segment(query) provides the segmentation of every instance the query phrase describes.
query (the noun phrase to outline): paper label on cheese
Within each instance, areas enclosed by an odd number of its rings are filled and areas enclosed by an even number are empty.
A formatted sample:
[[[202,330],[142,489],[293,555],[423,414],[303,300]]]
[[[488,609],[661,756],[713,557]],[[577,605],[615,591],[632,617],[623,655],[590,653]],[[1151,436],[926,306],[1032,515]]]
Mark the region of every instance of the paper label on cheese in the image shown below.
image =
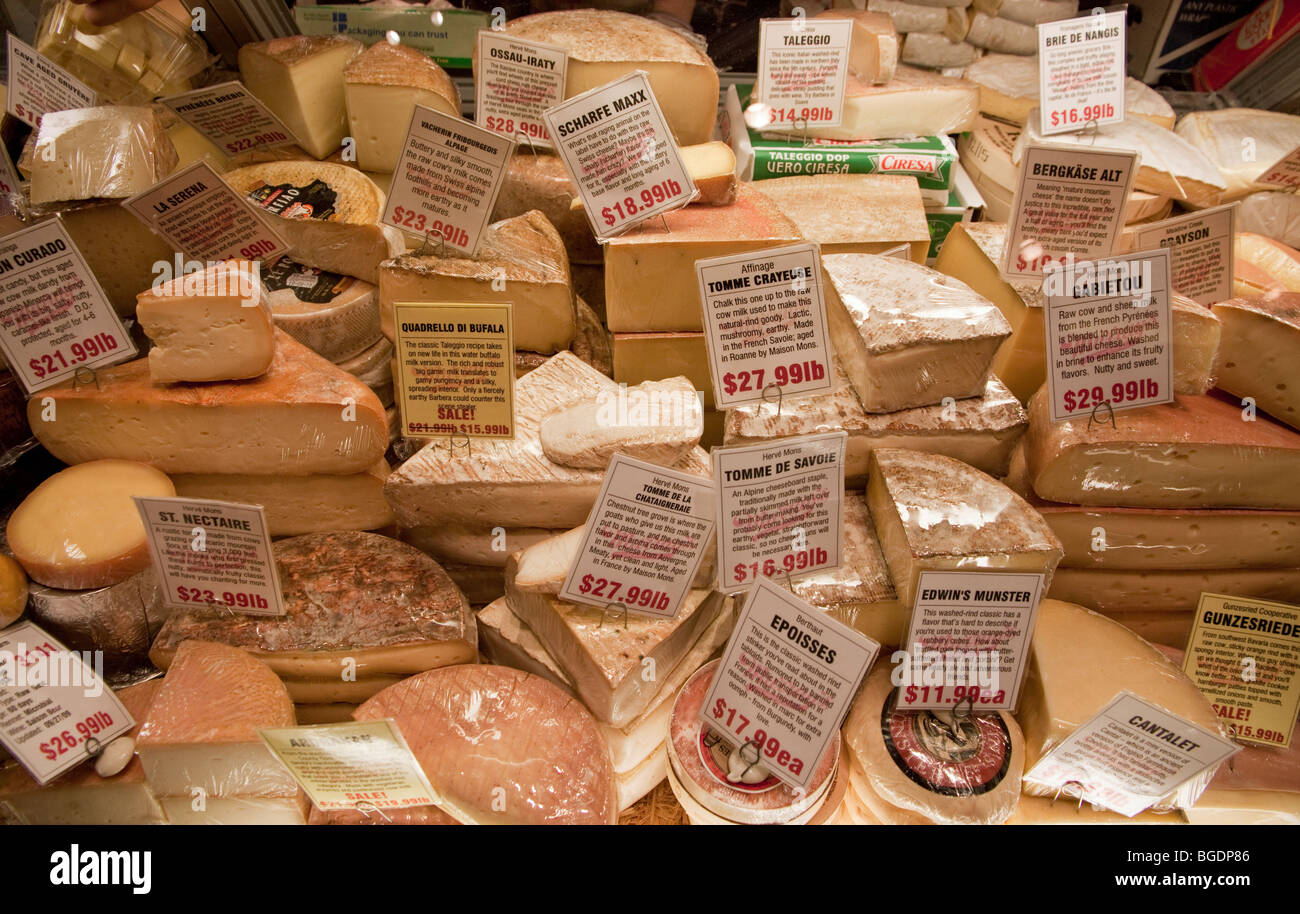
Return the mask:
[[[124,206],[151,230],[183,255],[210,263],[233,258],[272,261],[284,255],[290,247],[270,221],[259,214],[246,198],[227,185],[207,161],[198,161],[123,202]]]
[[[720,589],[729,592],[752,587],[757,579],[773,577],[784,580],[841,566],[843,533],[844,467],[847,433],[839,432],[784,439],[759,445],[712,449],[714,476],[718,490],[718,558]]]
[[[598,240],[618,235],[649,218],[686,205],[697,194],[645,72],[638,69],[624,77],[564,101],[544,113],[545,122],[564,164],[579,192],[586,213]]]
[[[641,461],[616,452],[609,465],[597,500],[588,519],[579,557],[567,575],[559,595],[562,600],[605,608],[610,615],[632,612],[668,618],[676,615],[687,596],[715,526],[714,490],[710,480]]]
[[[1111,702],[1041,759],[1025,776],[1025,782],[1099,805],[1131,818],[1179,788],[1183,783],[1220,764],[1241,748],[1192,722],[1168,713],[1128,691],[1121,691]]]
[[[831,391],[834,386],[818,245],[808,243],[696,261],[711,374],[718,410],[769,400],[784,400]]]
[[[767,121],[762,127],[772,126],[797,131],[814,127],[837,126],[842,122],[853,22],[848,19],[808,19],[800,14],[789,18],[760,20],[760,37],[757,78],[753,101]]]
[[[1235,261],[1234,247],[1236,203],[1186,214],[1134,228],[1136,246],[1140,251],[1166,247],[1170,252],[1172,290],[1207,306],[1232,298]]]
[[[1184,670],[1210,700],[1224,724],[1231,728],[1237,740],[1289,748],[1300,707],[1300,606],[1243,597],[1201,593],[1183,663]]]
[[[0,238],[0,299],[5,304],[0,316],[0,351],[29,394],[50,386],[80,372],[88,384],[95,381],[86,370],[135,357],[137,350],[94,275],[59,219],[55,218]]]
[[[33,623],[25,622],[0,630],[0,743],[42,786],[100,752],[111,740],[130,731],[135,723],[124,706],[103,680],[103,652],[73,652]]]
[[[1061,421],[1086,414],[1104,419],[1111,412],[1173,401],[1172,329],[1169,248],[1161,248],[1097,261],[1083,261],[1052,269],[1045,279],[1045,332],[1052,421]]]
[[[161,585],[163,601],[170,607],[187,609],[207,607],[216,612],[277,616],[286,614],[263,506],[191,498],[134,496],[145,527],[150,554]]]
[[[425,236],[433,245],[442,245],[475,256],[504,179],[506,166],[517,143],[453,116],[416,104],[381,221],[403,231]]]
[[[260,149],[271,148],[298,142],[289,128],[240,82],[234,80],[159,99],[160,103],[171,109],[180,118],[229,156]]]
[[[259,737],[285,766],[317,807],[324,811],[355,810],[383,822],[382,811],[437,804],[437,795],[394,721],[384,719],[259,730]]]
[[[821,759],[840,726],[859,687],[879,652],[881,645],[818,610],[766,579],[758,581],[745,603],[699,713],[704,725],[743,748],[755,749],[763,766],[772,774],[796,789],[807,790]]]
[[[1257,183],[1285,188],[1293,190],[1300,190],[1300,147],[1297,147],[1266,169],[1260,177],[1256,179]]]
[[[1123,227],[1124,210],[1139,164],[1139,154],[1129,151],[1027,144],[1024,148],[1002,269],[1004,277],[1012,279],[1036,279],[1051,265],[1074,259],[1088,259],[1106,256],[1117,249]]]
[[[397,370],[394,381],[402,418],[403,436],[418,438],[448,436],[453,459],[470,438],[514,438],[514,357],[512,303],[424,303],[398,302],[394,303]]]
[[[8,83],[6,103],[6,112],[32,127],[39,126],[41,115],[51,111],[94,107],[99,104],[98,96],[92,89],[9,32],[7,36],[7,63]]]
[[[568,56],[564,48],[512,37],[502,32],[485,29],[478,33],[475,114],[476,122],[485,129],[516,139],[523,138],[528,144],[548,148],[554,146],[544,119],[544,111],[564,101]]]
[[[900,686],[896,707],[903,710],[968,708],[973,714],[997,710],[1014,711],[1028,663],[1031,639],[1046,576],[1041,573],[1008,573],[989,571],[957,572],[921,572],[903,649],[891,658],[900,665],[894,672],[895,683]]]
[[[1039,72],[1041,132],[1046,135],[1077,131],[1089,126],[1100,126],[1123,121],[1125,117],[1126,59],[1126,12],[1122,9],[1107,13],[1097,6],[1091,15],[1037,24]]]

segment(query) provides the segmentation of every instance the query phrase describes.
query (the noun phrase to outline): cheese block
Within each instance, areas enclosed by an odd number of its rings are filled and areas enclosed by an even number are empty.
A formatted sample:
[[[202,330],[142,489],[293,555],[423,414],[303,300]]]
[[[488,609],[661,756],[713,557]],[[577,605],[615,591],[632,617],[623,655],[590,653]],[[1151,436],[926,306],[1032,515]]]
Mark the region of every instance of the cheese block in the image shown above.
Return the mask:
[[[500,597],[505,592],[504,568],[496,567],[449,563],[443,565],[445,571],[473,606],[483,606]]]
[[[691,203],[717,205],[726,205],[734,202],[737,184],[735,155],[730,145],[720,140],[682,147],[678,150],[684,165],[699,194]]]
[[[1018,178],[1018,168],[1011,160],[1012,151],[1021,131],[1019,127],[983,114],[983,100],[980,114],[972,130],[959,136],[957,143],[961,164],[975,183],[982,188],[991,186],[1008,199],[1008,209]],[[985,88],[981,87],[981,99]],[[987,221],[1007,221],[1000,219]]]
[[[1025,500],[994,478],[945,456],[890,449],[874,450],[866,495],[872,519],[902,607],[909,612],[914,605],[919,577],[923,571],[966,571],[983,570],[1045,574],[1044,586],[1050,586],[1063,548],[1045,521]]]
[[[472,526],[456,522],[403,529],[401,533],[402,540],[437,559],[453,563],[504,568],[509,555],[543,541],[563,531],[529,527]]]
[[[276,326],[324,358],[337,363],[353,358],[375,344],[381,337],[377,288],[370,283],[282,258],[273,265],[263,265],[261,277]]]
[[[1237,224],[1239,232],[1248,232],[1265,236],[1293,248],[1300,246],[1300,195],[1287,192],[1271,191],[1253,193],[1241,199],[1238,203]]]
[[[802,239],[798,228],[774,203],[746,182],[737,187],[735,202],[727,206],[687,207],[664,214],[664,218],[643,223],[634,230],[615,237],[605,245],[605,294],[607,327],[614,332],[673,331],[699,331],[703,327],[695,260],[796,243]],[[645,281],[648,276],[656,277],[653,283]]]
[[[503,595],[477,612],[477,623],[482,655],[491,663],[516,669],[548,680],[570,695],[576,695],[571,677],[563,670],[529,628],[516,616]]]
[[[172,480],[153,466],[129,460],[102,459],[67,468],[46,479],[21,502],[8,520],[5,533],[8,546],[31,579],[48,587],[80,590],[104,587],[125,581],[150,564],[146,531],[133,497],[170,497],[176,495]]]
[[[1035,55],[1038,49],[1037,30],[1035,26],[989,15],[976,9],[950,9],[944,35],[954,41],[961,41],[990,51],[1029,56]]]
[[[0,554],[0,629],[4,628],[16,621],[23,613],[27,605],[30,587],[27,576],[21,565],[8,555]]]
[[[58,214],[68,235],[84,258],[114,309],[121,316],[133,316],[136,305],[136,297],[140,290],[149,287],[157,276],[155,266],[161,262],[172,263],[175,253],[170,245],[152,232],[128,210],[116,201],[110,201],[58,207]]]
[[[1195,610],[1181,611],[1131,612],[1126,611],[1102,613],[1108,618],[1122,625],[1140,637],[1158,646],[1173,646],[1181,649],[1188,643],[1195,616]]]
[[[700,398],[691,382],[680,376],[658,381],[647,381],[632,387],[621,386],[616,392],[606,392],[574,402],[545,416],[540,423],[539,438],[543,453],[547,459],[561,466],[605,470],[616,453],[662,465],[675,464],[699,444],[703,428]]]
[[[1196,609],[1201,593],[1219,593],[1291,603],[1300,602],[1300,568],[1261,569],[1125,570],[1060,568],[1053,579],[1049,593],[1053,598],[1079,604],[1108,615],[1123,612],[1187,612]]]
[[[366,472],[341,475],[277,476],[248,474],[178,474],[172,479],[180,496],[259,505],[263,507],[270,536],[287,536],[334,531],[377,529],[394,523],[394,517],[383,495],[383,486],[389,471],[388,463],[381,459]]]
[[[578,562],[586,533],[586,524],[571,530],[558,533],[551,537],[527,546],[513,553],[517,570],[512,584],[519,592],[558,595],[570,570]],[[707,589],[713,583],[716,557],[715,542],[706,543],[693,584],[695,588]]]
[[[229,645],[190,640],[179,647],[139,732],[136,745],[150,788],[160,797],[177,797],[189,801],[195,788],[201,789],[208,800],[229,797],[296,799],[299,791],[295,780],[257,735],[260,729],[295,726],[293,703],[274,671],[247,653]]]
[[[31,618],[72,650],[101,651],[108,666],[113,667],[136,664],[147,655],[154,638],[171,611],[164,601],[157,577],[151,566],[147,565],[143,570],[116,584],[100,588],[71,590],[47,587],[38,583],[30,584],[29,603]]]
[[[978,85],[980,92],[980,111],[989,116],[1022,126],[1028,121],[1030,112],[1038,107],[1040,89],[1037,57],[990,53],[970,65],[963,74],[963,78]],[[1155,90],[1133,77],[1125,77],[1125,118],[1140,118],[1168,130],[1174,129],[1175,113],[1167,101]]]
[[[543,417],[557,409],[605,391],[617,392],[615,383],[568,352],[562,352],[515,383],[515,439],[476,441],[469,452],[448,458],[444,442],[432,441],[389,476],[384,491],[401,525],[407,527],[456,522],[475,526],[534,527],[569,529],[584,523],[598,494],[603,478],[603,471],[565,467],[548,460],[542,451],[539,428]],[[706,453],[696,447],[675,468],[703,476],[711,474]]]
[[[955,41],[941,33],[908,33],[904,38],[901,55],[902,62],[914,66],[938,69],[968,66],[979,58],[980,52],[974,45],[959,40]]]
[[[1257,298],[1272,292],[1300,292],[1300,252],[1278,241],[1248,232],[1238,232],[1235,243],[1234,284],[1234,294],[1238,297]]]
[[[532,211],[490,225],[481,238],[478,254],[472,259],[449,251],[440,254],[412,252],[384,262],[378,272],[382,330],[390,340],[394,339],[394,302],[511,302],[513,306],[513,338],[516,348],[551,354],[567,347],[576,334],[576,314],[568,262],[563,242],[553,226],[541,212]]]
[[[617,790],[610,756],[596,721],[581,704],[543,678],[507,668],[487,665],[462,665],[421,673],[383,691],[359,707],[354,715],[357,720],[393,719],[435,790],[439,807],[465,824],[614,824],[618,810]]]
[[[509,159],[500,190],[490,217],[496,222],[523,215],[533,210],[541,212],[558,233],[571,263],[599,264],[603,262],[603,254],[584,211],[571,205],[577,197],[577,191],[562,159],[557,155],[532,149],[521,145]]]
[[[243,45],[239,48],[238,59],[241,80],[290,130],[304,149],[317,159],[323,159],[338,149],[347,130],[343,73],[346,66],[364,48],[360,42],[342,35],[314,36],[292,35]]]
[[[163,811],[145,779],[143,764],[134,756],[121,772],[111,777],[101,777],[91,764],[84,764],[43,787],[16,763],[0,767],[0,823],[38,825],[166,825]],[[154,679],[117,690],[116,695],[137,725],[121,738],[131,740],[136,737],[163,680]]]
[[[973,7],[980,12],[1015,22],[1032,25],[1059,19],[1067,19],[1073,17],[1078,9],[1078,0],[974,0]]]
[[[890,666],[877,662],[852,705],[842,730],[856,767],[850,770],[867,789],[858,791],[859,799],[877,798],[888,807],[871,810],[883,822],[890,823],[892,810],[901,811],[905,817],[898,825],[919,821],[938,824],[1002,824],[1016,809],[1026,754],[1025,741],[1014,717],[1003,712],[946,718],[930,711],[895,711]]]
[[[237,168],[222,176],[235,191],[244,195],[254,208],[277,218],[274,226],[290,245],[289,256],[303,264],[377,283],[380,262],[403,252],[405,245],[398,230],[379,224],[385,205],[385,195],[372,181],[356,169],[331,162],[275,161]]]
[[[1248,108],[1225,108],[1190,112],[1178,120],[1175,132],[1208,157],[1218,170],[1227,185],[1218,202],[1224,203],[1239,199],[1253,192],[1275,189],[1258,183],[1258,179],[1274,163],[1300,145],[1300,116],[1280,112]]]
[[[204,270],[174,279],[138,294],[136,318],[154,344],[147,355],[150,375],[155,384],[236,380],[258,377],[269,368],[274,352],[274,326],[270,306],[257,273],[248,262],[232,261],[212,264]]]
[[[350,133],[356,144],[356,160],[358,167],[366,171],[395,172],[416,104],[456,117],[461,117],[459,92],[448,74],[425,53],[407,45],[381,40],[370,46],[343,68],[343,88]]]
[[[850,9],[831,9],[818,13],[814,19],[849,19],[853,24],[849,58],[850,71],[864,82],[871,84],[885,84],[891,81],[898,63],[900,38],[893,22],[887,13]]]
[[[643,71],[677,143],[684,146],[710,141],[717,110],[719,87],[718,73],[709,57],[679,33],[653,20],[620,12],[584,9],[537,13],[507,20],[503,33],[515,38],[559,46],[568,53],[565,93],[567,99],[616,80],[636,70]]]
[[[1005,825],[1071,825],[1092,826],[1115,825],[1187,825],[1187,821],[1182,814],[1171,812],[1163,813],[1147,810],[1131,818],[1105,809],[1093,807],[1090,803],[1080,804],[1077,800],[1064,796],[1056,798],[1022,795],[1016,810]]]
[[[910,0],[867,0],[866,9],[873,12],[881,12],[889,15],[897,31],[901,33],[923,32],[932,33],[942,32],[947,23],[946,8],[921,4]]]
[[[1215,385],[1219,350],[1222,334],[1222,321],[1219,313],[1181,295],[1173,294],[1171,300],[1173,350],[1175,354],[1173,361],[1174,393],[1185,394],[1205,394]]]
[[[437,563],[407,544],[371,533],[342,532],[306,535],[275,542],[273,549],[285,604],[284,616],[260,616],[199,610],[174,612],[159,634],[149,655],[156,665],[167,670],[185,642],[194,639],[233,645],[251,654],[286,680],[347,680],[345,673],[356,679],[413,673],[451,664],[473,662],[477,644],[474,621],[467,600]]]
[[[178,121],[165,128],[178,156],[178,160],[174,170],[178,171],[206,158],[210,160],[209,164],[219,173],[224,172],[229,166],[229,160],[223,151],[190,125],[183,122]]]
[[[29,400],[28,417],[37,438],[54,456],[66,463],[80,463],[110,457],[144,461],[167,473],[238,473],[295,475],[360,473],[368,471],[382,456],[388,444],[387,417],[370,389],[282,333],[277,333],[276,353],[268,372],[256,379],[191,386],[156,387],[150,383],[146,358],[96,370],[96,384],[74,386],[73,380],[42,391],[42,397]],[[44,421],[42,399],[53,399],[58,421]]]
[[[1086,416],[1052,424],[1045,387],[1029,403],[1030,424],[1026,437],[1028,468],[1035,493],[1045,499],[1069,504],[1175,508],[1226,507],[1300,509],[1300,495],[1286,482],[1300,469],[1300,434],[1261,415],[1244,422],[1241,406],[1212,395],[1178,395],[1174,402],[1114,413],[1115,423],[1089,423]]]
[[[930,240],[924,205],[915,177],[908,175],[854,174],[836,175],[821,174],[764,180],[756,186],[793,222],[806,240],[816,242],[822,254],[879,253],[905,242],[910,246],[910,258],[917,263],[924,263]]]
[[[890,257],[861,254],[830,254],[822,257],[829,332],[838,357],[866,412],[887,412],[939,403],[945,398],[979,397],[986,385],[993,356],[1012,329],[994,305],[962,282],[917,264]]]
[[[340,723],[352,721],[351,715],[358,705],[344,702],[324,704],[295,704],[295,715],[299,726],[306,726],[325,723]],[[319,824],[310,822],[308,824]]]
[[[1249,744],[1233,757],[1230,764],[1222,766],[1194,806],[1184,812],[1191,824],[1214,825],[1300,825],[1300,745],[1294,742],[1287,748]]]
[[[35,145],[30,163],[30,199],[33,204],[97,198],[127,198],[147,189],[171,173],[178,160],[177,153],[160,121],[149,107],[103,106],[46,112],[36,133]]]
[[[1048,142],[1070,146],[1089,146],[1137,151],[1140,156],[1140,168],[1132,186],[1137,189],[1168,196],[1195,207],[1213,206],[1227,185],[1212,163],[1204,154],[1172,131],[1141,117],[1127,117],[1123,122],[1101,126],[1095,134],[1055,134],[1047,138],[1040,133],[1037,108],[1027,118],[1026,125],[1013,153],[1013,161],[1019,164],[1024,144]]]
[[[613,378],[621,384],[636,385],[665,376],[683,375],[703,396],[702,404],[706,410],[714,409],[715,403],[706,343],[703,332],[662,332],[658,333],[617,333],[612,335],[612,360]]]
[[[1256,299],[1233,299],[1213,306],[1213,312],[1224,323],[1219,366],[1219,387],[1238,397],[1252,397],[1259,408],[1293,427],[1300,427],[1300,379],[1295,370],[1300,355],[1300,293],[1273,293]]]
[[[1025,769],[1028,774],[1035,763],[1101,710],[1123,689],[1173,714],[1226,738],[1212,706],[1187,676],[1155,648],[1119,624],[1079,606],[1047,598],[1041,602],[1031,645],[1031,657],[1017,716],[1024,732],[1026,759]],[[1155,810],[1191,807],[1214,775],[1213,768],[1152,805]],[[1036,796],[1053,796],[1058,788],[1036,783],[1026,777],[1023,792]]]
[[[866,413],[837,360],[832,364],[836,384],[832,393],[800,398],[796,409],[769,402],[728,409],[724,439],[726,445],[754,444],[783,438],[842,430],[848,433],[844,467],[847,487],[865,486],[870,451],[876,447],[901,448],[948,455],[994,476],[1005,476],[1011,455],[1027,424],[1027,416],[1016,397],[994,376],[990,376],[980,397],[957,399],[946,405],[934,405],[878,414]]]

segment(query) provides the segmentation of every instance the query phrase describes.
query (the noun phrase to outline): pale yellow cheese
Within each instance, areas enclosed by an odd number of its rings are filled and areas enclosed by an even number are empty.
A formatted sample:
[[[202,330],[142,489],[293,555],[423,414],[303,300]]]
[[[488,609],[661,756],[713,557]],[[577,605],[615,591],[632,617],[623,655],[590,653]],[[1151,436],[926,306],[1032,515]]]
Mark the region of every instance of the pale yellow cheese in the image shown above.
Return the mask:
[[[392,172],[396,170],[415,106],[420,105],[456,117],[461,116],[459,94],[450,77],[427,54],[408,46],[381,39],[344,67],[343,79],[349,129],[356,144],[356,160],[358,167],[365,171]]]
[[[148,108],[120,106],[49,111],[42,117],[30,166],[30,199],[33,204],[100,198],[126,198],[145,190],[169,174],[177,163],[177,152],[157,116]]]
[[[1235,299],[1213,306],[1213,311],[1224,324],[1219,365],[1219,387],[1238,397],[1252,397],[1258,407],[1277,419],[1300,429],[1300,293],[1273,293],[1257,299]]]
[[[295,35],[243,45],[238,54],[241,80],[292,132],[302,147],[315,158],[323,159],[339,148],[347,129],[343,74],[344,68],[364,47],[359,41],[341,35],[317,36]]]
[[[870,84],[886,84],[893,78],[899,58],[900,38],[892,20],[886,13],[857,10],[833,9],[818,13],[815,19],[848,19],[853,23],[849,59],[850,70],[860,79]]]
[[[1048,593],[1054,598],[1082,605],[1106,614],[1126,612],[1190,612],[1196,608],[1201,593],[1220,593],[1288,603],[1300,602],[1300,568],[1163,570],[1138,571],[1070,568],[1059,568]]]
[[[115,311],[122,316],[134,316],[137,293],[150,286],[158,275],[154,268],[160,263],[174,263],[175,253],[169,244],[153,233],[127,209],[115,202],[63,208],[59,214],[69,235],[99,282]]]
[[[703,333],[666,332],[662,333],[616,333],[612,335],[613,376],[616,381],[629,385],[634,385],[666,376],[685,376],[695,388],[703,393],[703,404],[706,410],[711,410],[715,403],[711,372],[708,361],[707,346]]]

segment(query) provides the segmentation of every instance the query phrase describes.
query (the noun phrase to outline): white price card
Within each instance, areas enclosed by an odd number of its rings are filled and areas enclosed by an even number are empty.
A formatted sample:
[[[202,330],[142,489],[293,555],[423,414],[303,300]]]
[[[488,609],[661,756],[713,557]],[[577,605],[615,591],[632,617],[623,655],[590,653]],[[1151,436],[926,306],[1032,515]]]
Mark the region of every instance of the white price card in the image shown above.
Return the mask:
[[[521,39],[487,29],[478,31],[475,73],[475,120],[482,128],[540,147],[554,146],[544,120],[544,112],[564,100],[568,57],[564,48]]]
[[[958,572],[927,571],[920,575],[899,671],[897,707],[902,710],[955,709],[967,704],[974,713],[998,710],[1015,711],[1028,662],[1031,640],[1044,585],[1044,574],[988,571]]]
[[[725,409],[752,403],[830,392],[834,385],[818,245],[807,243],[696,261],[716,409]]]
[[[22,622],[0,630],[0,742],[42,786],[90,758],[115,738],[129,732],[135,723],[125,707],[103,680],[103,651],[71,651],[32,622]]]
[[[1052,269],[1044,279],[1047,368],[1052,422],[1102,412],[1173,402],[1173,353],[1169,248],[1164,248],[1093,261],[1076,262]]]
[[[1121,691],[1103,708],[1033,766],[1024,776],[1026,784],[1088,801],[1129,817],[1137,815],[1193,778],[1218,765],[1240,749],[1237,745],[1191,722],[1167,712],[1128,691]]]
[[[250,201],[227,185],[207,161],[199,161],[169,176],[150,188],[124,201],[122,205],[151,230],[183,255],[211,263],[236,258],[252,261],[272,261],[286,254],[290,245],[274,228],[271,220],[262,216]],[[277,194],[277,199],[266,198],[258,201],[258,207],[277,213],[289,203],[290,194]]]
[[[58,217],[0,238],[0,297],[4,301],[0,316],[0,351],[29,394],[60,382],[84,369],[134,358],[137,350],[95,277]]]
[[[260,730],[259,736],[299,783],[316,807],[324,811],[356,810],[382,821],[381,811],[433,805],[437,802],[436,793],[393,719],[372,720]]]
[[[1123,228],[1124,209],[1139,165],[1139,154],[1132,151],[1030,144],[1024,147],[1002,268],[1004,279],[1037,279],[1052,265],[1075,259],[1087,259],[1106,256],[1117,250]]]
[[[286,125],[240,82],[234,80],[159,99],[160,103],[172,110],[182,120],[201,134],[228,156],[295,143],[297,139]]]
[[[615,81],[569,99],[545,112],[545,120],[556,147],[579,192],[586,213],[598,240],[618,235],[649,218],[686,205],[697,193],[645,72],[639,69]]]
[[[32,127],[39,127],[41,116],[45,113],[76,108],[88,108],[98,106],[98,96],[93,90],[18,38],[11,31],[7,36],[7,61],[8,85],[6,103],[6,112]]]
[[[1137,250],[1168,249],[1170,253],[1171,290],[1207,306],[1232,298],[1235,261],[1234,249],[1236,204],[1228,204],[1133,227],[1133,245]]]
[[[877,656],[881,645],[763,578],[749,594],[701,708],[699,719],[740,746],[755,746],[770,773],[795,788],[806,789],[848,711],[858,689]]]
[[[1038,24],[1040,124],[1041,134],[1048,135],[1078,131],[1090,126],[1100,126],[1123,121],[1125,116],[1126,60],[1126,12],[1122,9],[1107,13],[1097,6],[1090,15]]]
[[[774,577],[784,581],[823,570],[838,568],[841,564],[843,535],[844,467],[847,432],[839,432],[782,439],[758,445],[712,449],[714,476],[718,490],[718,553],[720,589],[729,592],[751,587],[757,579]]]
[[[431,243],[475,256],[504,179],[506,167],[517,143],[456,117],[416,104],[381,221],[400,230],[423,236]]]
[[[760,39],[757,77],[753,101],[765,105],[771,113],[767,129],[796,131],[812,127],[837,126],[842,122],[853,22],[847,19],[807,19],[801,15],[788,18],[760,20]]]
[[[285,615],[285,610],[263,506],[179,497],[138,497],[134,498],[144,524],[153,565],[161,583],[164,602],[170,607],[186,609],[207,608],[217,611],[258,615]]]
[[[1297,147],[1267,168],[1255,182],[1261,184],[1285,188],[1293,190],[1300,190],[1300,147]]]
[[[632,612],[666,618],[675,617],[694,582],[715,525],[715,503],[712,481],[702,477],[665,468],[616,453],[612,458],[596,502],[587,521],[578,559],[569,571],[559,595],[562,600],[601,607],[612,613]]]

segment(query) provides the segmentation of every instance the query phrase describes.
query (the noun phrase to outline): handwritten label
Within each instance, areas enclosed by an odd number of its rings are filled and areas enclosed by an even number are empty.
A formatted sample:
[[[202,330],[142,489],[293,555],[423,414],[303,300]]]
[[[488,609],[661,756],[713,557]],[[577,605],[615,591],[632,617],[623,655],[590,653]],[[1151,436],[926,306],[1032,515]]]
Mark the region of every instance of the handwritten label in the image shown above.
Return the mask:
[[[1172,290],[1207,306],[1233,298],[1234,250],[1236,204],[1230,204],[1135,227],[1134,232],[1135,247],[1140,250],[1164,248],[1170,250]]]
[[[476,99],[475,110],[476,122],[486,129],[516,139],[521,135],[532,145],[550,148],[553,144],[545,123],[544,112],[564,100],[568,53],[561,47],[518,39],[489,29],[478,31],[475,76]]]
[[[771,115],[768,129],[796,130],[810,127],[837,126],[842,122],[853,22],[847,19],[810,19],[799,17],[760,20],[760,41],[757,77],[754,100],[767,106]]]
[[[1040,109],[1041,131],[1044,136],[1080,130],[1091,124],[1098,126],[1124,121],[1125,115],[1126,51],[1125,37],[1126,13],[1121,10],[1038,24]]]
[[[32,127],[38,127],[42,116],[48,112],[79,108],[90,108],[98,105],[98,96],[93,90],[18,38],[11,31],[7,36],[7,60],[8,86],[6,104],[6,112]]]
[[[160,99],[160,103],[174,111],[180,118],[228,155],[234,155],[258,149],[272,148],[298,142],[288,127],[239,81],[229,81]]]

